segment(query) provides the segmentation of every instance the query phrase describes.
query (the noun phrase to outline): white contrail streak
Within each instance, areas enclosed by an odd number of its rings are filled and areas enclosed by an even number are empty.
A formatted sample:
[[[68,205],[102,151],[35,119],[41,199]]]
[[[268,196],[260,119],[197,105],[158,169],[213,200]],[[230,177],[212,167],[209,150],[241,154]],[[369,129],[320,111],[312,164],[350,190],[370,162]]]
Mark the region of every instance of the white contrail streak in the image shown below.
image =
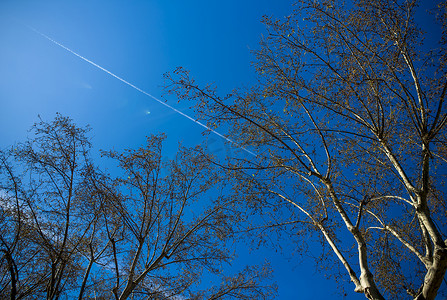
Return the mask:
[[[45,34],[30,26],[26,26],[33,31],[42,36],[53,43],[68,51],[78,57],[90,64],[96,67],[129,86],[149,97],[172,110],[181,115],[187,118],[195,123],[212,132],[222,138],[242,149],[253,156],[257,156],[256,154],[242,147],[235,142],[229,138],[212,129],[206,125],[184,113],[173,107],[168,104],[136,86],[97,64],[79,54],[58,42],[51,38]]]

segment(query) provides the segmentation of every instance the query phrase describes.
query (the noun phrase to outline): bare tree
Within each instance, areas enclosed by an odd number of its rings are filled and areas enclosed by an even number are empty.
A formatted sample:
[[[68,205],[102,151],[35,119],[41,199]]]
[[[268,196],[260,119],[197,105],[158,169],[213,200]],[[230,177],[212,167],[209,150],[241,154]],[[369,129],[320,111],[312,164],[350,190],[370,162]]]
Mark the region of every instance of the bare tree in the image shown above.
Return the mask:
[[[416,16],[418,1],[353,1],[345,4],[340,1],[302,1],[298,3],[294,12],[283,20],[264,18],[269,34],[261,43],[261,49],[254,52],[259,84],[250,89],[240,90],[221,98],[213,86],[200,87],[181,67],[167,76],[167,90],[182,99],[195,101],[199,116],[212,127],[223,124],[231,128],[231,137],[239,147],[247,147],[257,155],[234,156],[221,164],[236,183],[234,192],[245,207],[263,212],[256,222],[259,230],[274,229],[290,236],[285,242],[300,244],[298,238],[314,233],[323,246],[321,254],[325,257],[329,253],[339,262],[345,274],[330,269],[326,272],[351,280],[357,293],[363,293],[367,299],[384,299],[384,295],[393,298],[435,299],[447,270],[445,178],[447,161],[445,156],[447,111],[445,103],[447,88],[446,57],[446,5],[441,2],[437,8],[438,23],[433,22],[433,28],[443,28],[441,41],[423,43],[424,33],[418,28]]]
[[[182,297],[202,295],[201,299],[246,299],[255,295],[260,299],[269,299],[275,296],[275,285],[263,283],[270,278],[269,269],[247,268],[235,276],[225,277],[222,283],[215,286],[198,286],[203,275],[216,280],[222,277],[222,268],[230,262],[232,252],[226,247],[235,221],[229,203],[230,199],[223,195],[225,186],[217,185],[222,179],[208,158],[191,149],[181,148],[175,159],[162,161],[162,149],[163,135],[149,137],[145,146],[120,153],[112,151],[101,153],[117,164],[116,175],[107,174],[93,165],[89,156],[90,144],[86,134],[89,129],[76,127],[69,118],[59,115],[50,123],[41,121],[32,127],[33,137],[26,142],[0,153],[0,256],[2,263],[0,267],[0,297],[13,299],[38,298],[119,299],[182,299]]]
[[[80,263],[79,248],[87,234],[92,223],[78,214],[79,200],[75,194],[76,187],[81,183],[84,170],[89,167],[88,154],[90,144],[85,134],[88,130],[78,128],[67,118],[58,115],[52,123],[41,121],[33,126],[32,133],[36,136],[25,143],[17,145],[2,155],[1,168],[5,177],[2,181],[2,212],[4,216],[1,236],[2,246],[11,271],[3,278],[5,283],[2,292],[8,294],[4,289],[10,286],[10,299],[17,299],[32,295],[54,299],[58,298],[63,291],[71,288],[75,283],[76,274],[80,271]]]
[[[128,150],[122,153],[112,152],[103,152],[105,156],[116,160],[123,174],[119,177],[108,181],[95,181],[95,188],[113,203],[113,214],[119,216],[122,226],[120,239],[111,238],[113,264],[109,268],[108,273],[113,270],[113,293],[116,299],[126,299],[132,294],[144,295],[161,299],[172,299],[176,296],[192,293],[204,270],[216,274],[220,271],[222,263],[228,263],[231,258],[229,249],[225,249],[225,241],[231,233],[233,219],[228,213],[226,198],[221,195],[215,184],[221,179],[205,156],[189,149],[181,148],[174,160],[162,162],[162,145],[165,135],[148,137],[146,147]],[[273,290],[259,284],[259,280],[252,280],[252,287],[242,284],[250,269],[234,278],[233,289],[243,295],[257,289],[264,298],[271,297]],[[223,298],[223,294],[215,299]]]

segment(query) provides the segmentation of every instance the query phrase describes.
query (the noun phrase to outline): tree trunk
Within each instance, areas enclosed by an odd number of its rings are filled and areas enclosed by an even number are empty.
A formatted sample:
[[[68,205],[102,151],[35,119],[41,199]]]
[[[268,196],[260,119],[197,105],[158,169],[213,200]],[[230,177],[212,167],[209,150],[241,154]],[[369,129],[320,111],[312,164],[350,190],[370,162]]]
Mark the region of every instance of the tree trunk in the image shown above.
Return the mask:
[[[428,270],[425,276],[423,285],[420,291],[415,300],[430,300],[435,299],[439,288],[442,283],[445,274],[447,270],[447,247],[442,247],[435,245],[435,248],[433,258],[433,264]],[[443,242],[447,244],[447,241]]]

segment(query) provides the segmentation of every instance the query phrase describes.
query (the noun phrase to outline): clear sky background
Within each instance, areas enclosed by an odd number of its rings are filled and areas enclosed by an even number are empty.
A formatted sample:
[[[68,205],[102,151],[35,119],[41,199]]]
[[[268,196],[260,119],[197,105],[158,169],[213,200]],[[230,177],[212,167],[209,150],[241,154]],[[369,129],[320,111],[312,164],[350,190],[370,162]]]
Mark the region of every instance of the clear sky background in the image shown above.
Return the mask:
[[[170,0],[120,1],[116,0],[64,1],[48,1],[0,0],[0,148],[24,140],[31,125],[38,120],[38,113],[44,120],[51,121],[57,112],[70,117],[80,126],[91,124],[94,149],[121,149],[142,145],[147,135],[164,131],[168,135],[167,156],[173,154],[178,142],[191,146],[203,142],[203,128],[77,57],[29,29],[25,24],[33,27],[69,48],[158,98],[162,97],[163,74],[179,66],[189,69],[194,78],[203,83],[215,82],[221,94],[229,93],[233,88],[250,84],[254,79],[251,61],[250,49],[256,49],[261,35],[267,32],[260,22],[262,15],[285,16],[291,12],[291,0],[245,0],[208,1],[200,0]],[[279,288],[279,299],[343,299],[337,292],[336,284],[315,271],[313,263],[304,262],[299,258],[291,261],[272,249],[260,250],[250,253],[241,245],[241,253],[237,265],[261,263],[266,259],[271,261]],[[188,114],[195,116],[188,108],[192,103],[179,103],[173,96],[165,96],[167,103]],[[211,150],[218,151],[224,147],[222,140],[215,136],[209,141]],[[363,299],[363,295],[355,295],[352,291],[354,286],[347,282],[348,296],[344,299]]]

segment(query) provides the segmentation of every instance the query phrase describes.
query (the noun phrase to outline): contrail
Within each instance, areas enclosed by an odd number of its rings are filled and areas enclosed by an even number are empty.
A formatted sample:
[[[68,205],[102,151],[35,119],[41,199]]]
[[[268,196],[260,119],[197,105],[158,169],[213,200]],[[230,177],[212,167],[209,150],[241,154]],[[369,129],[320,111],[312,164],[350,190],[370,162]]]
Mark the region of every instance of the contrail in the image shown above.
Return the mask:
[[[110,71],[93,62],[51,38],[45,34],[32,27],[27,25],[28,28],[55,44],[66,50],[85,61],[124,83],[129,86],[149,97],[172,110],[177,113],[183,116],[206,129],[212,132],[218,136],[237,146],[239,148],[254,156],[258,156],[256,154],[243,147],[242,147],[235,142],[229,138],[212,129],[206,125],[184,113],[173,107],[161,100],[131,83],[116,75]]]

